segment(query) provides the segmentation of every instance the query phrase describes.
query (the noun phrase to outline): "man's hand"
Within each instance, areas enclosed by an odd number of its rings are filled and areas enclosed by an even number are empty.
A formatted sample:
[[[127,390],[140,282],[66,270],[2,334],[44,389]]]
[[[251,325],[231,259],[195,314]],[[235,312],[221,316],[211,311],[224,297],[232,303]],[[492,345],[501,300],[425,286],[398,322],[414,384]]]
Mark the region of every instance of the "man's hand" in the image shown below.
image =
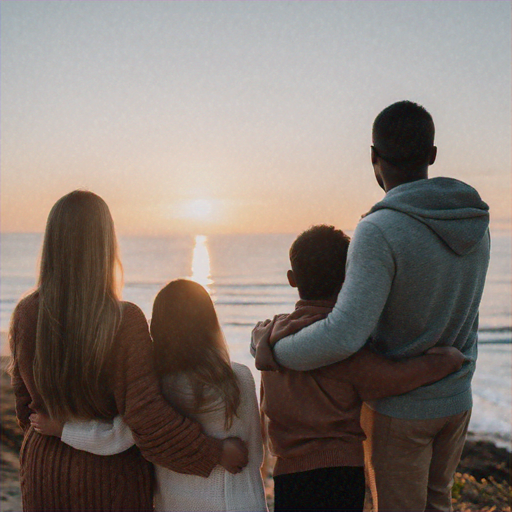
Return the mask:
[[[452,372],[458,371],[462,367],[464,362],[468,360],[463,353],[456,348],[451,346],[440,346],[438,347],[434,347],[428,350],[425,354],[440,357],[443,364],[447,364],[452,368]]]
[[[248,449],[245,442],[236,437],[231,437],[223,440],[221,459],[219,463],[227,471],[233,474],[240,473],[248,463]]]
[[[41,434],[50,436],[61,437],[63,429],[64,423],[60,421],[52,419],[47,415],[43,413],[37,412],[39,413],[34,413],[29,416],[30,421],[35,431]]]
[[[251,346],[254,347],[255,365],[258,370],[263,371],[278,371],[280,368],[273,356],[272,350],[269,342],[271,333],[277,316],[272,320],[266,320],[262,322],[258,322],[252,332],[251,339]]]
[[[255,357],[255,365],[258,370],[265,371],[278,371],[280,367],[273,357],[272,346],[281,339],[289,335],[297,332],[303,328],[319,320],[324,318],[332,311],[332,307],[316,306],[305,306],[299,308],[290,314],[283,314],[277,315],[271,320],[266,320],[262,322],[258,322],[252,332],[251,339],[251,352]]]
[[[313,323],[326,317],[333,309],[329,307],[311,306],[307,306],[296,309],[293,313],[287,315],[277,315],[274,319],[274,324],[269,340],[270,346],[274,346],[278,341],[286,337],[299,331],[305,327]]]

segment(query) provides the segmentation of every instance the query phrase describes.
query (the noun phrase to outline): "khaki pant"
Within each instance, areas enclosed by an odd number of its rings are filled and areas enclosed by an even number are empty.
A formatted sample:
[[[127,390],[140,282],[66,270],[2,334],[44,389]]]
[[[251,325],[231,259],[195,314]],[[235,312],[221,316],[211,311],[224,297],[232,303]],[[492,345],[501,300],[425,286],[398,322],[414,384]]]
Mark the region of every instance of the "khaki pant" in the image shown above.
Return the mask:
[[[466,437],[471,411],[467,411],[453,416],[426,420],[407,420],[390,417],[376,412],[364,404],[361,416],[361,424],[367,436],[365,443],[365,463],[368,481],[372,495],[374,510],[380,512],[451,512],[451,491],[455,471],[459,461]]]

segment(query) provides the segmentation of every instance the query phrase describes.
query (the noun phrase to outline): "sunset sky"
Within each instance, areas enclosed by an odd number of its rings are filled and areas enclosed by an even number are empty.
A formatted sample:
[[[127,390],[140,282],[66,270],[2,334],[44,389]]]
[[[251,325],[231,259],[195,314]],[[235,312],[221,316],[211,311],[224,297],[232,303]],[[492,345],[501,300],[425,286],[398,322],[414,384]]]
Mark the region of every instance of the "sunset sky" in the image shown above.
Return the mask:
[[[370,160],[371,124],[383,107],[406,98],[424,105],[435,118],[438,159],[430,176],[452,176],[474,185],[491,207],[493,227],[510,227],[511,197],[511,3],[507,1],[77,1],[1,1],[1,231],[42,231],[50,208],[59,197],[76,188],[87,188],[101,195],[110,206],[120,234],[144,234],[258,232],[297,232],[317,222],[331,223],[346,230],[354,228],[360,216],[384,195],[374,180]]]

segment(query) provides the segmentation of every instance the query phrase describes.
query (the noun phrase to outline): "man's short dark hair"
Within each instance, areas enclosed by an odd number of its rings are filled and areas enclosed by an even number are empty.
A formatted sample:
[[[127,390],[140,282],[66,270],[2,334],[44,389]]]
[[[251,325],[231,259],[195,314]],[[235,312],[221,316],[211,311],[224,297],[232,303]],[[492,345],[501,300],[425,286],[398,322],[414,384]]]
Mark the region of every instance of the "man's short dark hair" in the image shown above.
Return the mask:
[[[391,105],[382,111],[376,118],[373,125],[372,135],[374,148],[380,157],[402,171],[411,173],[428,165],[431,150],[434,144],[435,129],[432,117],[424,107],[409,101],[401,101]]]
[[[290,248],[290,260],[300,297],[306,300],[313,300],[328,299],[339,292],[345,278],[345,269],[347,254],[350,238],[340,230],[336,229],[332,226],[318,225],[312,227],[299,235]]]

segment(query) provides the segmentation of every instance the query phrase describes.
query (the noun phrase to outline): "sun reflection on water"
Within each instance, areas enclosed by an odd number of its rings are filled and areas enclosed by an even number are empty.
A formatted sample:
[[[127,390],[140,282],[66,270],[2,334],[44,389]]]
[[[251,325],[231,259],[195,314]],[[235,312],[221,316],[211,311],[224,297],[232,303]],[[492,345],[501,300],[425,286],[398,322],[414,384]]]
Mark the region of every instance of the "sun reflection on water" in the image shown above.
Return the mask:
[[[192,274],[191,279],[206,287],[210,286],[213,282],[210,276],[210,260],[207,243],[207,237],[203,235],[196,235],[195,239],[195,243],[192,260]]]

